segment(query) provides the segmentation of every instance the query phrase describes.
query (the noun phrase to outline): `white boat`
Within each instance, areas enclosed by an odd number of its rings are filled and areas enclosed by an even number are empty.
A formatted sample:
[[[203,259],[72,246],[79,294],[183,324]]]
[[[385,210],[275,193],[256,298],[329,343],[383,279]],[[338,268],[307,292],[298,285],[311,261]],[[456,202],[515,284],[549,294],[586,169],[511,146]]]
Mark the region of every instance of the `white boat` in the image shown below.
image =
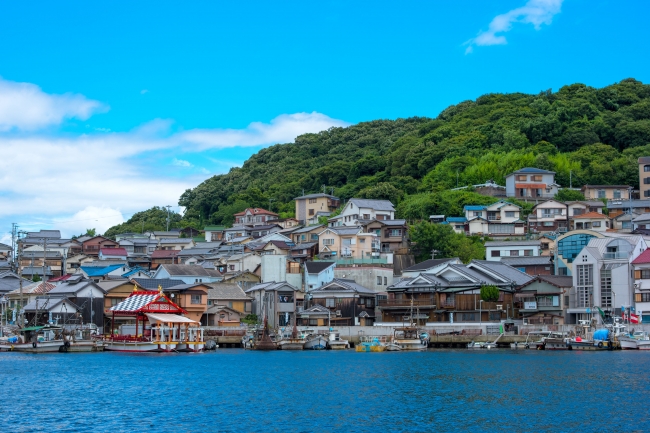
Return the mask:
[[[59,326],[43,325],[45,326],[34,326],[24,328],[19,331],[20,335],[8,338],[6,343],[0,345],[0,350],[34,353],[66,352],[70,349],[72,342],[69,335],[67,337],[63,328]],[[78,345],[75,351],[90,351],[93,349],[83,350],[85,345]]]
[[[402,351],[402,347],[397,344],[391,342],[386,344],[385,351]]]
[[[327,340],[325,336],[319,334],[311,333],[305,336],[304,350],[325,350],[327,347]]]
[[[349,349],[350,345],[348,341],[340,338],[340,334],[335,331],[331,331],[328,338],[327,345],[330,350],[340,350]]]
[[[528,333],[527,336],[526,341],[521,343],[519,342],[510,343],[511,349],[537,349],[538,346],[543,344],[543,339],[552,333],[549,331],[536,331],[538,332],[533,331]],[[539,339],[535,339],[536,335],[540,337]]]
[[[395,328],[391,342],[395,345],[399,346],[401,350],[426,350],[428,346],[428,334],[420,331],[417,327],[401,327],[399,328]]]
[[[641,340],[637,341],[637,348],[640,350],[650,350],[650,340]]]

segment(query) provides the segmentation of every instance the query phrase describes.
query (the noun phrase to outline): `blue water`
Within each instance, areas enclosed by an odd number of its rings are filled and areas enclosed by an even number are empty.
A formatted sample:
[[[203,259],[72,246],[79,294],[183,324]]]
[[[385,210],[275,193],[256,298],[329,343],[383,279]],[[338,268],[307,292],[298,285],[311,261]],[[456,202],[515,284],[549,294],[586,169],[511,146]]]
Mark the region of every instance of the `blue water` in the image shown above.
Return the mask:
[[[223,349],[206,354],[129,354],[107,353],[71,354],[32,354],[0,353],[0,432],[62,431],[67,432],[120,432],[143,431],[174,432],[415,432],[476,431],[650,431],[648,404],[650,397],[650,351],[586,352],[494,351],[439,350],[415,353],[295,352],[254,352],[235,349]]]

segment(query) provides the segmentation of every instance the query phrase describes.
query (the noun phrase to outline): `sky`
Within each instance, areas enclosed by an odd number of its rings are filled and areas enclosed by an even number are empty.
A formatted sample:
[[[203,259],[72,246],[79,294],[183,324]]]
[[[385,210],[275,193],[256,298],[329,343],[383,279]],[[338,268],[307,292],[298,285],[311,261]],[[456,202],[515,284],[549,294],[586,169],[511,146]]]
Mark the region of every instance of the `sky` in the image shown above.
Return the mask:
[[[95,227],[99,233],[149,207],[171,205],[177,212],[179,194],[212,176],[227,172],[263,147],[293,141],[297,135],[371,120],[436,115],[450,105],[488,93],[520,92],[533,93],[579,82],[598,88],[630,77],[650,82],[650,47],[646,31],[650,5],[646,0],[512,0],[493,2],[456,0],[452,2],[413,1],[225,2],[117,1],[109,2],[5,2],[0,8],[0,231],[0,242],[8,243],[12,222],[23,230],[58,229],[67,237]]]

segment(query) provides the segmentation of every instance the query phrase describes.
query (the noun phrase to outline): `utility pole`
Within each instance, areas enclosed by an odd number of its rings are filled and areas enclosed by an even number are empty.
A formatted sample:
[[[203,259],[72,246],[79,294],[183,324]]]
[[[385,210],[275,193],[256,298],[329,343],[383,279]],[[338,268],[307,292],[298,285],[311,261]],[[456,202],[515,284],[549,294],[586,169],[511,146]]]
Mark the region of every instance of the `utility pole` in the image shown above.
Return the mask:
[[[432,248],[431,253],[432,260],[435,259],[435,254],[440,252],[439,250],[433,249]]]
[[[169,231],[170,215],[169,210],[171,207],[172,206],[169,205],[165,206],[167,209],[167,227],[166,231]]]
[[[44,243],[43,246],[43,274],[42,285],[46,280],[46,266],[47,246],[47,238],[43,238]]]
[[[267,210],[272,211],[272,201],[276,200],[272,198],[269,198],[269,209]]]

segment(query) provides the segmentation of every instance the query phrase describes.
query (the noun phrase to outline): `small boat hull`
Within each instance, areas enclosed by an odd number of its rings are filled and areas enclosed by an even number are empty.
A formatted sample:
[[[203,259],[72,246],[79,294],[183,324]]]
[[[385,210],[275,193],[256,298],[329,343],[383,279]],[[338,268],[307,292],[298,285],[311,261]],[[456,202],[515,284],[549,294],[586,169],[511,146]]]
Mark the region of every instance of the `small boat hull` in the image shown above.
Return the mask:
[[[381,352],[385,351],[386,347],[380,344],[364,343],[362,343],[355,346],[356,353],[357,352]]]
[[[637,341],[637,348],[640,350],[650,350],[650,341],[648,340]]]
[[[325,337],[323,336],[316,336],[314,337],[309,339],[305,342],[304,347],[305,350],[325,350],[327,347],[327,341]]]
[[[349,343],[347,341],[343,340],[338,340],[340,341],[332,341],[328,342],[328,346],[330,350],[342,350],[349,349],[350,347]]]
[[[104,351],[136,352],[170,352],[176,348],[176,344],[157,344],[153,342],[117,341],[109,341],[105,343]]]
[[[620,338],[619,336],[619,342],[621,346],[621,349],[626,350],[637,350],[638,348],[638,341],[634,339],[630,338]]]
[[[284,340],[279,342],[278,345],[278,349],[283,350],[303,350],[304,348],[304,342],[301,340],[295,340],[295,342],[292,338],[292,340]]]

